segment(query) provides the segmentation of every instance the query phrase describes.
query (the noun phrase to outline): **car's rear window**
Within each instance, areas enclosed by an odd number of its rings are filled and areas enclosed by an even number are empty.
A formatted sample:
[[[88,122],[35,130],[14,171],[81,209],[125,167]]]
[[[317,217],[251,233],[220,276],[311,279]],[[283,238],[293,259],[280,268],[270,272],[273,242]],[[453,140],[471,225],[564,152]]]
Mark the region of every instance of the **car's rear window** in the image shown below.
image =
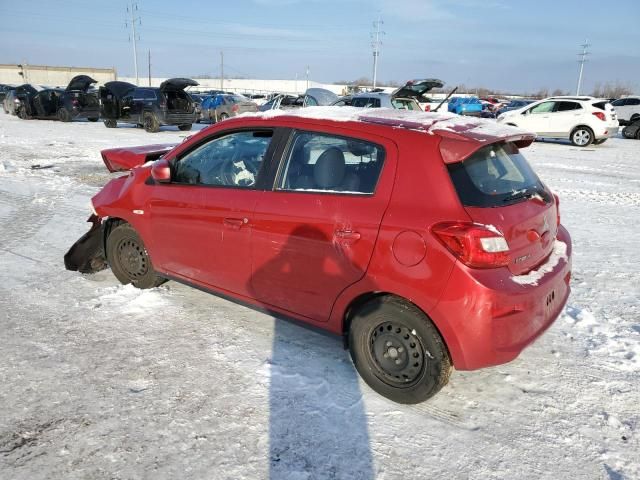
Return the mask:
[[[546,201],[550,201],[550,194],[546,192],[543,185],[526,160],[513,143],[502,143],[489,145],[479,150],[462,162],[448,165],[449,174],[461,201],[465,206],[484,207],[495,207],[504,206],[524,200],[533,194],[538,194]]]

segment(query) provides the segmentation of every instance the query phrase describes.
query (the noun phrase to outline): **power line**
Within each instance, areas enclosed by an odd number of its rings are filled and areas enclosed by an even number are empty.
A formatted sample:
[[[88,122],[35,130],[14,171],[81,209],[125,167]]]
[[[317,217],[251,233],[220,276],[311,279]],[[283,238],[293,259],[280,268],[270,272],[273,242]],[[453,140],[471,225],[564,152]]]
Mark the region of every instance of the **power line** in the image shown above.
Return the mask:
[[[379,57],[382,44],[382,39],[380,38],[386,34],[382,30],[381,32],[380,27],[384,24],[379,15],[377,20],[373,22],[373,27],[374,29],[371,34],[372,42],[371,46],[373,51],[373,88],[376,88],[378,56]]]
[[[580,45],[582,48],[582,52],[578,54],[579,59],[578,62],[580,65],[578,80],[576,92],[576,95],[580,95],[580,91],[582,83],[583,76],[584,64],[588,61],[587,57],[591,52],[586,49],[592,45],[588,43],[588,40],[585,40],[585,43]]]

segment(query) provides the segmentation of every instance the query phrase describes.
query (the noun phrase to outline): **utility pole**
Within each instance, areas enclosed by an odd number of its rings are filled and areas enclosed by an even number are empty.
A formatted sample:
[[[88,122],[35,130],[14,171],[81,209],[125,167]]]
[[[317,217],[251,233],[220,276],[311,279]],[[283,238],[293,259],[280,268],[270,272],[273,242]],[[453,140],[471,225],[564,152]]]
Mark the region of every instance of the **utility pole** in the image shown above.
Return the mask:
[[[148,51],[148,79],[149,87],[151,87],[151,57],[150,48]]]
[[[384,23],[381,19],[379,15],[377,20],[373,22],[374,31],[371,33],[373,54],[373,88],[376,89],[377,77],[377,68],[378,60],[382,43],[381,37],[386,33],[380,30],[380,28]]]
[[[591,53],[586,49],[592,45],[588,43],[588,40],[585,40],[585,43],[580,45],[582,48],[582,52],[578,54],[579,59],[578,61],[580,64],[579,74],[576,92],[576,95],[580,95],[580,92],[582,84],[584,64],[588,61],[587,56]]]
[[[141,25],[141,19],[139,16],[135,16],[138,10],[137,3],[132,0],[130,6],[127,6],[127,11],[130,15],[131,36],[132,40],[134,61],[134,65],[136,81],[136,85],[140,84],[139,83],[138,66],[137,55],[137,38],[135,26],[137,20]]]
[[[221,73],[220,88],[223,92],[224,90],[224,56],[222,50],[220,53],[220,61],[221,63],[220,65]]]
[[[305,72],[306,78],[306,88],[308,91],[309,87],[309,82],[310,68],[307,64]]]

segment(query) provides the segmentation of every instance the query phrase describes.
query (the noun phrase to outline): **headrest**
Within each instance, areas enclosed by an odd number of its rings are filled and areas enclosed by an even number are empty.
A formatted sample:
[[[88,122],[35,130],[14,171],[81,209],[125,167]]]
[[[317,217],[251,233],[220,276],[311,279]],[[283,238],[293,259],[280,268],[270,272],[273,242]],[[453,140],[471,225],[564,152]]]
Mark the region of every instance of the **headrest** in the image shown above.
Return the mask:
[[[372,144],[365,142],[354,140],[348,140],[347,145],[349,152],[354,155],[360,157],[366,155],[372,154],[375,148]]]
[[[331,147],[323,152],[318,159],[314,168],[314,180],[319,188],[328,189],[334,188],[341,185],[344,177],[345,169],[345,159],[341,150],[336,147]]]

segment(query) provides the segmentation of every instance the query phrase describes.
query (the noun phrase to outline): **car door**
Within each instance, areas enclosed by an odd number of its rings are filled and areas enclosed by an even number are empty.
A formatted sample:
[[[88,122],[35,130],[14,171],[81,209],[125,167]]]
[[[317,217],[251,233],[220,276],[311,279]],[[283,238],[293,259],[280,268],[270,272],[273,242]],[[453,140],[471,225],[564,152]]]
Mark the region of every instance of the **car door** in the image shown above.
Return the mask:
[[[529,130],[541,135],[548,134],[550,126],[550,115],[555,106],[555,101],[544,101],[528,109],[518,120],[518,126]]]
[[[274,306],[316,321],[327,321],[333,305],[340,292],[363,277],[371,258],[382,218],[390,198],[397,156],[395,144],[390,140],[365,134],[352,137],[353,132],[333,128],[324,132],[310,129],[293,131],[273,191],[267,191],[260,197],[253,215],[252,252],[251,296],[267,306]]]
[[[549,112],[549,121],[548,126],[549,135],[556,137],[568,137],[572,129],[580,123],[580,119],[584,113],[584,109],[580,103],[573,101],[556,101],[553,112]]]
[[[239,294],[245,294],[251,270],[250,252],[251,216],[260,190],[259,185],[262,167],[271,154],[271,145],[274,132],[271,128],[222,132],[205,140],[172,161],[172,179],[169,184],[154,184],[147,206],[151,216],[151,234],[150,251],[156,268],[171,276],[207,287],[212,287]]]

